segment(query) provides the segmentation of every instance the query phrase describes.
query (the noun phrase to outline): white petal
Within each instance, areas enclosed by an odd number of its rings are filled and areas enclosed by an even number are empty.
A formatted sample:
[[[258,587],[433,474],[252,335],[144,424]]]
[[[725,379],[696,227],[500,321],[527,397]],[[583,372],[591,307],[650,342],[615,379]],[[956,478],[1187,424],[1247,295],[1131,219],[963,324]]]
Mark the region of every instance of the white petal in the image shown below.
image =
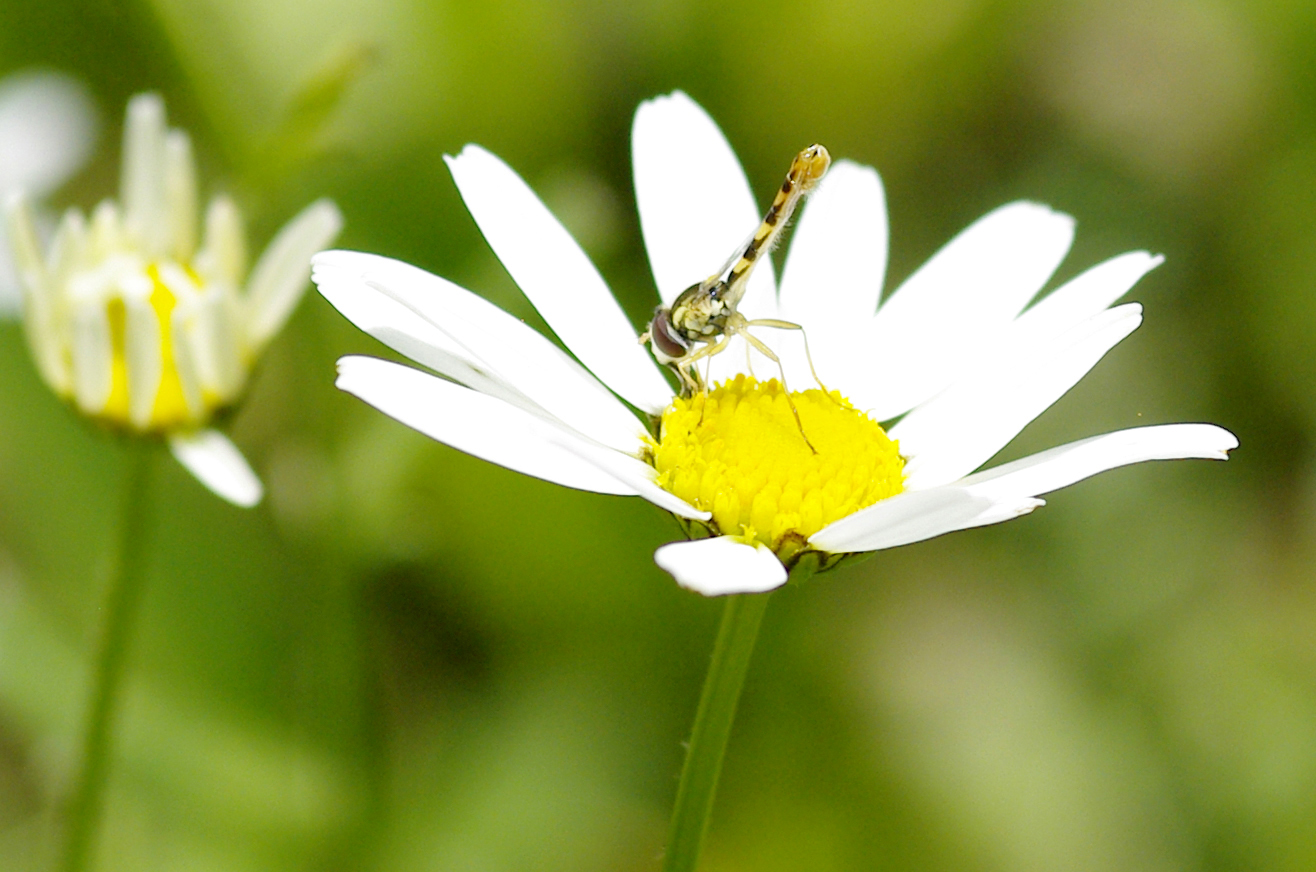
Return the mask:
[[[454,448],[513,470],[551,482],[588,491],[624,495],[640,495],[676,514],[703,519],[709,518],[652,483],[655,474],[646,463],[606,447],[588,442],[572,431],[489,396],[392,362],[363,357],[340,358],[337,387],[357,396],[396,420]]]
[[[446,297],[461,298],[451,290],[468,293],[447,281],[397,261],[357,252],[329,251],[316,254],[312,261],[312,280],[326,300],[358,328],[417,362],[472,389],[535,413],[547,414],[542,406],[528,397],[470,347],[482,334],[490,334],[486,343],[510,352],[519,349],[522,342],[529,346],[528,358],[545,343],[569,362],[558,367],[568,371],[566,382],[581,380],[594,381],[591,374],[526,325],[502,313],[508,323],[498,324],[492,311],[485,316],[495,324],[480,325],[478,301],[491,309],[497,309],[474,295],[468,306],[476,311],[473,319],[457,305],[442,306]],[[407,275],[410,269],[427,277]],[[475,340],[463,334],[476,333]]]
[[[129,405],[129,418],[136,427],[145,429],[152,417],[163,376],[162,339],[158,315],[145,296],[125,295],[124,353]]]
[[[1009,520],[1044,504],[1037,497],[1115,467],[1151,460],[1196,458],[1225,460],[1238,439],[1224,429],[1208,424],[1173,424],[1123,430],[1071,443],[968,477],[956,483],[926,490],[905,492],[831,524],[809,539],[811,544],[831,552],[851,552],[893,547],[953,531]]]
[[[626,485],[634,489],[635,493],[657,506],[680,517],[707,521],[711,516],[711,512],[701,511],[659,486],[657,482],[658,475],[653,467],[634,456],[582,439],[571,433],[565,434],[550,430],[554,443],[570,453],[609,473]]]
[[[103,412],[113,387],[113,374],[112,370],[113,350],[108,316],[104,306],[86,305],[74,310],[71,321],[71,381],[77,405],[84,413],[95,415]]]
[[[73,375],[58,325],[59,311],[54,284],[41,258],[34,217],[26,196],[20,193],[10,197],[5,204],[8,240],[0,239],[13,254],[13,263],[23,298],[22,310],[26,337],[38,369],[47,383],[62,394],[73,389]]]
[[[258,352],[282,327],[300,299],[308,284],[311,256],[331,243],[342,227],[342,215],[332,201],[323,198],[311,204],[283,227],[271,242],[255,266],[247,286],[248,316],[247,336],[253,350]]]
[[[468,386],[538,414],[550,414],[592,439],[630,453],[645,435],[638,418],[579,364],[543,335],[485,300],[441,278],[404,263],[380,256],[333,250],[314,256],[313,278],[324,297],[361,329],[409,357]]]
[[[21,188],[35,198],[43,197],[83,164],[89,155],[95,132],[95,110],[85,87],[74,78],[54,73],[25,73],[7,77],[0,85],[0,196]]]
[[[913,411],[892,428],[889,435],[900,442],[901,453],[907,458],[905,487],[915,491],[954,481],[978,468],[1082,378],[1114,346],[1141,324],[1141,306],[1129,303],[1101,313],[1077,327],[1040,343],[1014,346],[980,363],[974,372]]]
[[[198,378],[203,388],[224,403],[236,396],[241,387],[245,374],[242,362],[243,346],[239,338],[237,304],[232,287],[217,281],[208,285],[194,303],[194,323],[190,326],[190,331]]]
[[[820,355],[830,331],[848,337],[869,320],[876,311],[886,269],[888,241],[887,211],[882,184],[876,170],[844,160],[836,161],[806,204],[793,235],[782,278],[780,292],[782,317],[807,327]]]
[[[747,243],[763,217],[741,165],[720,129],[708,114],[682,91],[643,102],[636,112],[632,130],[633,174],[642,233],[661,301],[668,306],[681,291],[719,271]],[[775,307],[775,281],[771,262],[766,259],[755,268],[741,309],[752,317],[774,317]]]
[[[1092,267],[1070,280],[1023,313],[1013,324],[1005,341],[1028,340],[1024,337],[1038,338],[1057,335],[1100,313],[1126,294],[1141,277],[1163,262],[1164,258],[1140,250],[1117,256]]]
[[[46,258],[46,268],[52,281],[61,285],[67,282],[73,273],[84,265],[88,243],[88,230],[85,218],[79,209],[71,208],[65,212],[51,241]]]
[[[22,289],[13,264],[9,246],[4,231],[0,228],[0,321],[16,319],[21,315],[23,308]]]
[[[628,320],[592,263],[565,229],[514,171],[490,152],[470,144],[456,157],[444,156],[465,203],[499,260],[539,313],[575,356],[596,376],[633,405],[652,414],[660,412],[671,398],[671,391]]]
[[[657,549],[654,556],[656,564],[671,574],[682,587],[710,596],[771,591],[785,584],[788,578],[787,571],[770,549],[759,543],[752,546],[732,537],[720,537],[671,543]]]
[[[167,134],[165,145],[164,193],[167,217],[166,222],[171,256],[181,264],[191,261],[196,246],[198,197],[195,166],[190,140],[186,133],[174,129]]]
[[[1107,470],[1146,460],[1174,460],[1190,458],[1225,460],[1239,441],[1229,431],[1210,424],[1170,424],[1117,431],[1060,446],[928,491],[906,491],[831,524],[809,538],[810,544],[832,552],[873,551],[928,539],[944,533],[1010,520],[1043,504],[1037,497]]]
[[[144,249],[148,257],[163,254],[168,217],[165,204],[166,122],[164,102],[157,93],[143,93],[135,96],[129,101],[125,125],[121,175],[121,200],[124,212],[124,224],[127,230]]]
[[[22,191],[6,194],[4,205],[9,248],[13,251],[16,267],[24,281],[38,286],[46,282],[46,266],[42,257],[36,222],[29,197]]]
[[[111,257],[125,247],[132,248],[132,243],[124,237],[124,228],[118,205],[110,199],[99,202],[92,212],[88,240],[88,258],[92,263]]]
[[[168,438],[170,448],[176,459],[204,485],[215,494],[239,507],[250,508],[259,503],[263,495],[262,484],[238,449],[227,437],[215,430],[204,430],[199,432],[171,434]]]
[[[175,372],[178,376],[180,388],[190,421],[199,421],[204,414],[201,379],[198,369],[198,357],[196,344],[192,338],[192,333],[187,329],[184,317],[179,308],[175,308],[171,314],[170,325],[171,350]]]
[[[1086,373],[1087,367],[1099,360],[1103,343],[1113,344],[1137,326],[1132,308],[1120,308],[1124,314],[1100,314],[1162,260],[1140,250],[1104,261],[1072,279],[1022,314],[1001,336],[999,349],[988,351],[957,383],[915,410],[891,430],[905,456],[920,458],[905,467],[905,487],[915,489],[946,483],[974,470]]]
[[[1173,424],[1142,427],[1113,432],[1060,446],[968,477],[958,484],[975,493],[997,499],[1045,494],[1109,469],[1144,461],[1194,458],[1227,460],[1229,451],[1237,447],[1239,441],[1233,434],[1215,425],[1203,424]]]
[[[856,402],[882,421],[899,415],[937,393],[1021,312],[1058,266],[1073,240],[1074,219],[1037,204],[1021,202],[1007,205],[984,216],[952,240],[912,276],[881,306],[864,343],[873,353],[855,388],[849,390]]]
[[[205,234],[202,247],[197,256],[196,263],[198,271],[208,278],[225,282],[236,288],[242,287],[245,279],[247,258],[245,228],[240,211],[230,198],[220,195],[213,198],[207,210],[205,222]]]
[[[1008,520],[1026,513],[1043,504],[1041,500],[1015,496],[997,499],[986,493],[979,494],[962,487],[953,485],[924,491],[906,491],[832,523],[810,537],[810,544],[828,552],[841,553],[881,550],[925,540],[950,532]]]

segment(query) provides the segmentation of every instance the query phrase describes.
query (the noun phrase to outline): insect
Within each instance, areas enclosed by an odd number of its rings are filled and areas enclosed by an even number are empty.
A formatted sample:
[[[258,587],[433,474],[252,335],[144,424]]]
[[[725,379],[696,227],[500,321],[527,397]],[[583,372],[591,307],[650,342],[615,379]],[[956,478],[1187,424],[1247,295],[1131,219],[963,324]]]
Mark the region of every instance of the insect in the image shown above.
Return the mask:
[[[655,357],[660,363],[673,366],[681,380],[683,389],[691,394],[704,390],[704,381],[694,364],[725,351],[733,336],[741,336],[753,348],[777,364],[785,391],[785,373],[779,357],[750,331],[753,326],[802,330],[800,324],[776,319],[747,319],[736,309],[747,289],[750,276],[756,264],[770,253],[799,202],[818,185],[830,165],[830,155],[825,147],[816,143],[801,151],[794,159],[783,183],[761,223],[748,242],[732,256],[718,272],[682,291],[669,307],[659,307],[640,341],[650,343]],[[787,398],[798,425],[800,416],[786,391]]]

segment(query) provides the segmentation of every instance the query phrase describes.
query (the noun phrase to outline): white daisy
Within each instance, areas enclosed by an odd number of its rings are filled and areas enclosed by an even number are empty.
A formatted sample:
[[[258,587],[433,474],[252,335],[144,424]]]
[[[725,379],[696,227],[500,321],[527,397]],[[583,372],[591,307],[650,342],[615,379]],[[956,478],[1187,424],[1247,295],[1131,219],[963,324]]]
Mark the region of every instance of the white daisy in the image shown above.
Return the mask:
[[[151,93],[130,100],[125,127],[120,201],[103,200],[87,218],[77,209],[68,210],[43,257],[26,195],[13,196],[7,204],[9,231],[22,286],[26,334],[38,369],[49,386],[90,418],[136,433],[164,435],[177,459],[212,491],[238,505],[251,507],[261,499],[262,485],[231,440],[207,426],[215,413],[237,401],[256,358],[288,318],[307,286],[310,255],[332,241],[342,225],[338,209],[326,199],[312,203],[278,233],[248,275],[243,218],[231,198],[216,195],[205,214],[204,235],[198,233],[198,193],[190,141],[185,132],[167,127],[163,100]]]
[[[356,356],[340,359],[338,385],[410,427],[467,453],[552,482],[601,493],[640,495],[682,519],[698,538],[661,547],[655,560],[684,586],[709,595],[766,591],[785,583],[790,568],[805,558],[825,567],[847,554],[888,548],[1017,517],[1043,504],[1038,496],[1111,468],[1147,460],[1197,457],[1223,459],[1238,442],[1229,432],[1207,423],[1149,426],[1092,437],[975,474],[976,470],[1075,383],[1142,320],[1139,304],[1112,305],[1161,258],[1133,251],[1095,266],[1031,305],[1071,245],[1074,220],[1035,203],[1013,203],[995,210],[961,233],[879,305],[887,252],[886,212],[881,182],[873,169],[841,160],[822,181],[797,224],[779,289],[768,262],[759,267],[739,308],[746,317],[784,319],[805,327],[819,376],[838,392],[830,399],[817,389],[792,394],[801,418],[797,425],[777,383],[748,378],[747,354],[733,349],[711,359],[711,393],[679,398],[582,250],[515,172],[489,152],[472,144],[447,161],[466,205],[499,259],[575,359],[546,337],[461,287],[406,264],[370,254],[331,250],[313,258],[313,279],[325,297],[360,328],[443,377],[382,360]],[[680,92],[642,104],[633,126],[634,176],[642,233],[663,304],[724,263],[760,221],[751,189],[728,143],[709,115]],[[782,330],[766,339],[783,359],[788,385],[813,387],[796,331]],[[887,435],[876,423],[898,418]]]

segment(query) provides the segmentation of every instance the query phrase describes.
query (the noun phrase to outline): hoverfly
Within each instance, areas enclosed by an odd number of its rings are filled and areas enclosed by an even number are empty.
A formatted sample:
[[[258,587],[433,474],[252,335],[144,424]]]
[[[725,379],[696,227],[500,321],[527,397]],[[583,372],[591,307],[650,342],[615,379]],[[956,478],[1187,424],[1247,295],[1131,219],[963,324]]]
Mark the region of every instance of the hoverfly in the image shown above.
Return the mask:
[[[682,291],[669,307],[659,307],[639,341],[651,343],[654,356],[660,363],[673,366],[681,380],[683,390],[692,395],[705,389],[704,381],[694,364],[725,351],[733,336],[741,336],[753,348],[778,365],[786,397],[798,424],[799,416],[786,388],[784,368],[778,356],[749,330],[752,326],[803,330],[799,324],[776,319],[747,319],[736,309],[747,289],[750,276],[756,264],[770,253],[799,202],[817,186],[830,165],[830,155],[824,146],[815,144],[801,151],[794,159],[783,183],[761,223],[745,246],[735,252],[721,270]],[[814,378],[822,386],[815,370]]]

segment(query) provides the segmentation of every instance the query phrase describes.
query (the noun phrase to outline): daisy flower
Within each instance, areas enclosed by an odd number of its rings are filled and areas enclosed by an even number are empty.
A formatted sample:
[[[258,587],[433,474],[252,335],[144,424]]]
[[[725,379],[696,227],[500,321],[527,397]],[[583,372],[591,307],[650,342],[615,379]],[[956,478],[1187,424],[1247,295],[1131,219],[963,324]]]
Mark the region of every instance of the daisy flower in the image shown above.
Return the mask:
[[[326,199],[311,204],[277,234],[248,276],[244,221],[232,199],[214,196],[204,216],[204,234],[198,234],[198,191],[190,140],[185,132],[167,127],[163,101],[155,94],[142,94],[129,101],[125,127],[120,199],[102,201],[87,219],[77,208],[67,211],[44,254],[26,195],[13,196],[6,204],[10,238],[23,292],[23,316],[29,345],[41,376],[54,391],[90,418],[135,434],[164,436],[176,458],[214,493],[240,506],[252,506],[261,499],[262,485],[232,441],[208,425],[214,415],[239,399],[257,356],[288,318],[307,286],[310,255],[332,241],[342,225],[338,209]]]
[[[850,554],[889,548],[1017,517],[1044,504],[1039,496],[1108,469],[1152,459],[1225,458],[1238,440],[1208,423],[1152,426],[1106,433],[975,473],[1142,321],[1139,304],[1114,304],[1161,258],[1135,251],[1104,261],[1035,301],[1072,244],[1074,219],[1035,203],[1009,203],[973,223],[884,299],[887,222],[882,184],[873,169],[843,160],[834,164],[803,208],[778,285],[767,257],[752,274],[738,311],[747,318],[793,322],[805,330],[754,330],[781,358],[786,385],[808,388],[787,396],[779,379],[760,381],[751,368],[777,376],[777,366],[735,347],[706,360],[709,391],[678,396],[588,258],[521,178],[491,152],[470,144],[447,162],[466,205],[500,261],[569,351],[471,292],[405,263],[369,254],[331,250],[313,258],[313,279],[325,297],[360,328],[439,375],[370,357],[343,357],[337,384],[395,419],[445,444],[517,471],[581,490],[641,496],[680,518],[693,538],[661,547],[654,559],[682,585],[708,595],[761,592],[783,585],[797,563],[824,569]],[[685,94],[678,92],[641,104],[633,125],[634,178],[640,225],[662,305],[728,261],[760,221],[750,186],[728,143],[712,119]],[[800,333],[807,334],[814,364],[830,395],[815,385]]]

